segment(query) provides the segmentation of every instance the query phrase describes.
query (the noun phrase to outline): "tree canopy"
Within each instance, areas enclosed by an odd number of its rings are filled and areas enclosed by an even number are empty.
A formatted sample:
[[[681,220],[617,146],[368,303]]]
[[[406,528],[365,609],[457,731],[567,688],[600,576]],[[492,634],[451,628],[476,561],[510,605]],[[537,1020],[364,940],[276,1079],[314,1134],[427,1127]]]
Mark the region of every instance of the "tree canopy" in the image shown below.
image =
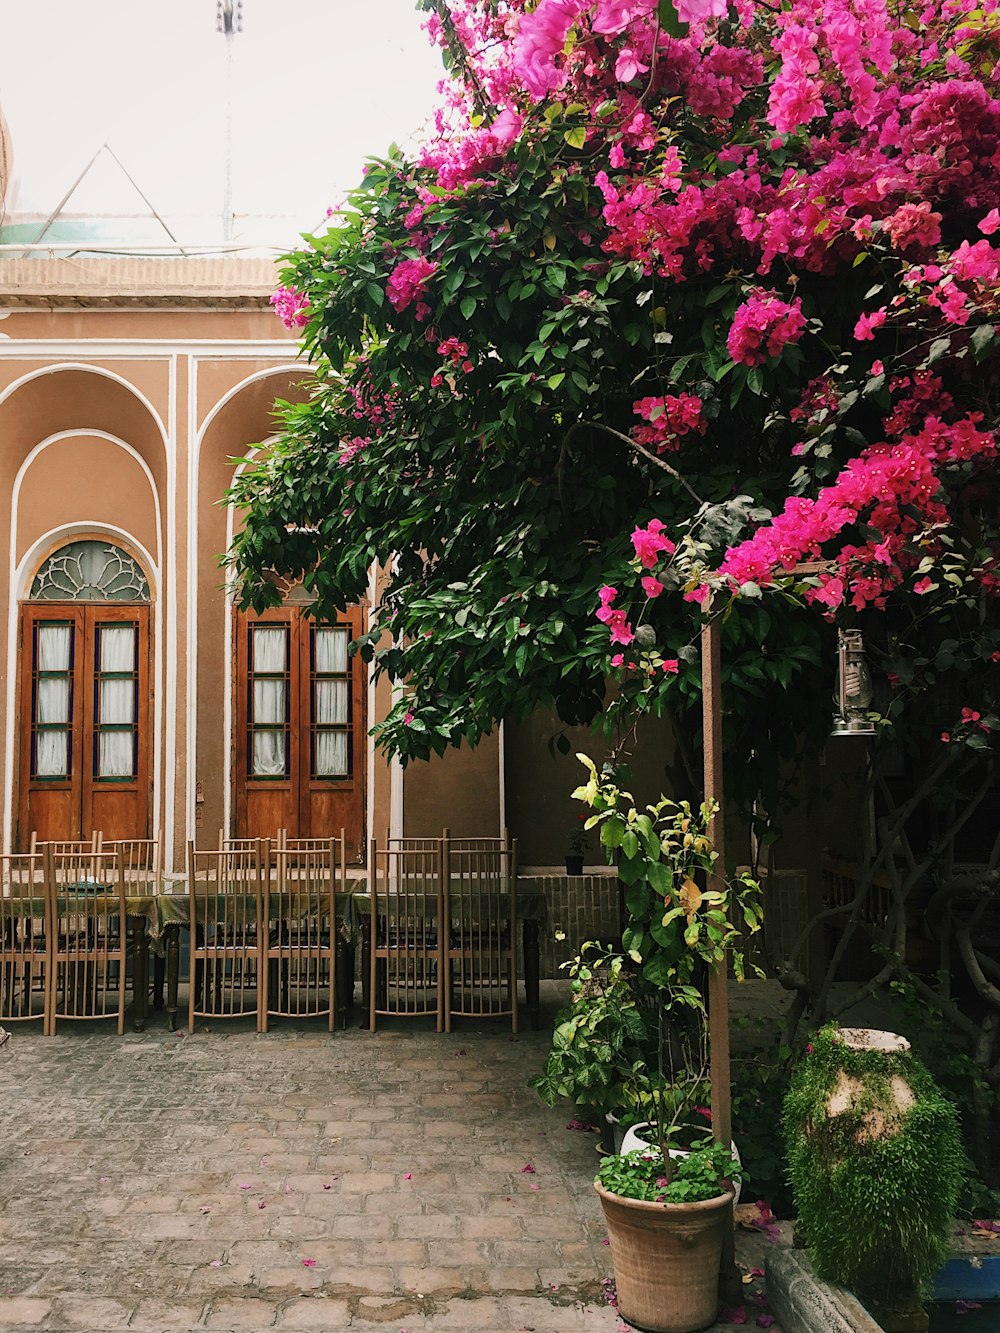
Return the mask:
[[[286,407],[277,445],[238,481],[233,496],[248,512],[232,553],[246,604],[274,600],[273,571],[303,576],[322,612],[365,597],[373,564],[388,571],[360,651],[407,687],[378,734],[403,760],[478,739],[498,721],[552,700],[567,723],[601,716],[610,673],[622,699],[672,715],[683,747],[696,733],[698,620],[708,606],[725,619],[729,743],[743,757],[789,755],[829,723],[815,696],[830,690],[832,625],[865,622],[875,659],[878,710],[894,738],[925,754],[929,744],[988,752],[1000,650],[996,412],[1000,191],[1000,12],[996,0],[932,0],[919,10],[875,0],[676,0],[421,0],[447,66],[435,133],[417,154],[378,157],[325,231],[288,258],[275,305],[287,325],[301,328],[317,385],[308,403]],[[763,767],[745,789],[761,794]]]

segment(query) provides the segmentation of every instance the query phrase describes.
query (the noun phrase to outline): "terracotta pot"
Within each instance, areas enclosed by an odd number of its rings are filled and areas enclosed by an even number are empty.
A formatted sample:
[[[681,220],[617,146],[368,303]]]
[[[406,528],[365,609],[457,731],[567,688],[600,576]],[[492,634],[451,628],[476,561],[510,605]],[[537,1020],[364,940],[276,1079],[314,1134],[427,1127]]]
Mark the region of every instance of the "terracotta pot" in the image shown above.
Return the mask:
[[[727,1226],[731,1226],[731,1192],[698,1203],[666,1204],[633,1200],[611,1193],[595,1182],[607,1224],[618,1299],[618,1311],[622,1318],[647,1333],[690,1333],[711,1326],[718,1312],[718,1286],[722,1246]]]

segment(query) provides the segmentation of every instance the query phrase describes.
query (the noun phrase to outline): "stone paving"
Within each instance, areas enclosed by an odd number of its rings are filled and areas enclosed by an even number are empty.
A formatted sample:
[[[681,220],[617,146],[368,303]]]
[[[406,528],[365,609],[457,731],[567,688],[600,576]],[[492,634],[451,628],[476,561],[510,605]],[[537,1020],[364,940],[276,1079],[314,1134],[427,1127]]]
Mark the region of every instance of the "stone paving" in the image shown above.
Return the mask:
[[[0,1330],[67,1330],[256,1330],[407,1333],[430,1329],[603,1333],[626,1327],[605,1301],[602,1282],[611,1270],[600,1210],[591,1185],[596,1162],[593,1136],[566,1130],[571,1110],[543,1108],[525,1084],[543,1058],[555,992],[551,991],[542,1031],[514,1036],[494,1024],[440,1036],[422,1024],[328,1034],[303,1024],[262,1034],[219,1024],[188,1037],[158,1028],[121,1037],[90,1023],[48,1039],[18,1026],[0,1073]]]

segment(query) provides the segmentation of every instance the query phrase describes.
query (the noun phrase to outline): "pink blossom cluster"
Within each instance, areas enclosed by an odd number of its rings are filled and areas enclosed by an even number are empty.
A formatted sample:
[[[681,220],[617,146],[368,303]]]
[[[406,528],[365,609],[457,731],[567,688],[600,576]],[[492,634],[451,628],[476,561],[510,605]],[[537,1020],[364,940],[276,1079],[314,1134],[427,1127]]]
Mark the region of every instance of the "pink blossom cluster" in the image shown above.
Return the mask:
[[[661,553],[672,556],[676,548],[672,540],[664,535],[665,531],[664,524],[659,519],[653,519],[643,528],[637,526],[630,537],[639,563],[646,569],[651,569],[658,565]]]
[[[352,462],[355,457],[362,452],[369,442],[369,441],[360,436],[355,436],[344,444],[338,458],[338,462],[341,466],[345,466]]]
[[[614,609],[611,604],[618,595],[618,589],[605,585],[599,591],[599,606],[595,617],[609,628],[611,643],[626,646],[633,642],[635,636],[634,629],[627,619],[627,613],[622,609]]]
[[[786,345],[798,342],[806,328],[800,300],[796,298],[789,304],[772,292],[759,291],[753,294],[737,309],[727,339],[727,347],[734,362],[752,367],[764,364],[769,357],[779,356]]]
[[[437,264],[421,256],[416,258],[403,260],[396,265],[389,277],[386,290],[390,303],[397,312],[403,312],[412,302],[417,301],[417,319],[426,318],[430,311],[422,299],[428,283],[437,269]]]
[[[633,405],[634,412],[649,424],[633,428],[633,436],[638,443],[652,447],[659,453],[679,447],[681,438],[694,430],[703,435],[707,427],[702,415],[703,401],[695,394],[650,396],[636,401]]]
[[[270,303],[287,329],[302,328],[309,322],[309,304],[306,295],[290,286],[281,286],[270,296]]]

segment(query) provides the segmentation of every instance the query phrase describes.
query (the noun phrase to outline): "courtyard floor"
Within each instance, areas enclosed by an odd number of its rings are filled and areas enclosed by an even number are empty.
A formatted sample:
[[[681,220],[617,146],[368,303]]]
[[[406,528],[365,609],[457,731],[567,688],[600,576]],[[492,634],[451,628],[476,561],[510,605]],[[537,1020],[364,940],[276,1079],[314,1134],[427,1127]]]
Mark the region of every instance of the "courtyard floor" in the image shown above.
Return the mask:
[[[439,1036],[422,1024],[335,1033],[298,1025],[259,1034],[221,1024],[188,1036],[162,1030],[155,1014],[147,1032],[122,1036],[87,1023],[49,1039],[15,1026],[11,1056],[0,1068],[0,1327],[7,1333],[25,1330],[256,1330],[415,1333],[419,1330],[533,1330],[537,1333],[609,1333],[626,1328],[604,1297],[610,1262],[598,1201],[591,1187],[596,1161],[593,1135],[567,1130],[572,1110],[543,1108],[525,1083],[544,1058],[557,992],[546,984],[543,1029],[515,1037],[495,1024]],[[738,1258],[748,1267],[760,1264],[761,1237],[738,1233]],[[761,1307],[750,1304],[745,1323],[755,1326]]]

